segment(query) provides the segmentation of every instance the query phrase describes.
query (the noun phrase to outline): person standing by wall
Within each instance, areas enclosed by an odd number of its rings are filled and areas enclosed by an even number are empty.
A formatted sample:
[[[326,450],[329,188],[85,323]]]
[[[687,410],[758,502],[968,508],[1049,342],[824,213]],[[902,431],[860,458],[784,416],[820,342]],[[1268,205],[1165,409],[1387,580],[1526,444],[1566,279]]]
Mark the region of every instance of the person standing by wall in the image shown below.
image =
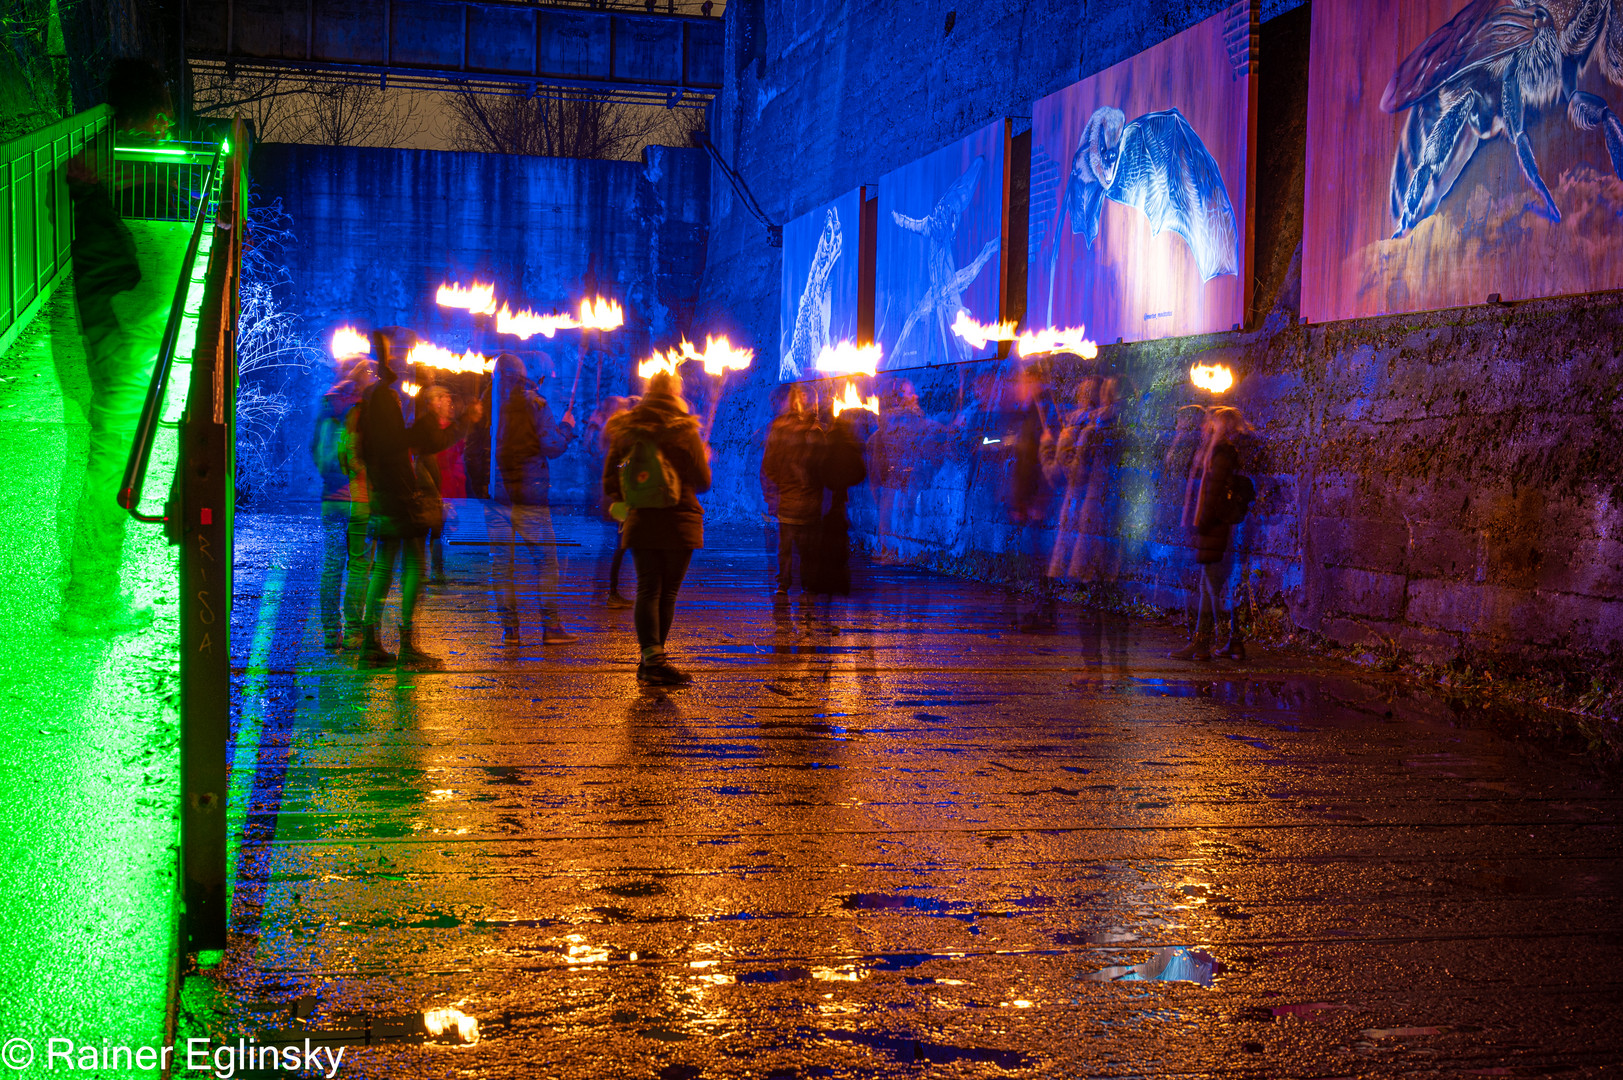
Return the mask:
[[[638,580],[633,616],[640,652],[637,674],[639,682],[650,685],[686,685],[692,676],[672,665],[665,650],[678,595],[694,551],[703,547],[703,510],[696,497],[711,488],[710,452],[681,394],[681,383],[675,376],[661,371],[652,377],[638,406],[611,418],[605,428],[609,447],[603,471],[603,492],[611,503],[627,503],[626,544],[631,551]]]
[[[373,350],[380,382],[368,389],[356,411],[356,425],[368,481],[370,510],[377,541],[363,619],[361,667],[379,667],[394,663],[407,670],[438,670],[443,663],[417,648],[414,620],[422,586],[426,537],[439,519],[439,494],[421,485],[414,455],[434,455],[461,437],[482,412],[481,403],[474,402],[458,422],[444,427],[428,401],[418,401],[411,426],[406,425],[398,384],[407,354],[417,338],[411,330],[397,327],[373,332]],[[402,564],[398,657],[384,650],[378,629],[397,558]]]
[[[567,413],[561,422],[555,422],[548,403],[531,384],[522,360],[513,353],[503,353],[497,358],[496,373],[503,395],[497,424],[496,475],[487,521],[498,585],[498,608],[503,627],[503,644],[515,646],[522,643],[517,583],[519,548],[523,547],[530,588],[539,598],[543,644],[566,644],[579,640],[563,628],[558,608],[559,570],[554,529],[550,511],[550,461],[563,454],[574,432],[573,417]]]
[[[354,362],[346,374],[323,398],[313,430],[311,453],[322,482],[321,514],[324,538],[324,553],[320,592],[320,608],[325,649],[336,652],[340,647],[359,648],[362,640],[361,625],[370,566],[366,548],[369,511],[364,468],[356,451],[352,415],[367,389],[377,381],[371,361]]]
[[[798,557],[803,591],[816,575],[814,566],[823,499],[823,483],[820,475],[824,433],[806,406],[804,394],[798,385],[790,387],[781,412],[771,426],[763,453],[761,482],[769,514],[776,518],[778,530],[776,597],[787,598],[794,581],[794,564]]]
[[[176,283],[138,253],[135,237],[120,218],[116,203],[130,197],[131,182],[150,178],[143,174],[115,177],[100,175],[86,155],[71,160],[65,169],[73,216],[72,253],[75,297],[90,383],[88,461],[76,513],[68,566],[69,574],[55,626],[71,636],[95,636],[131,632],[152,623],[153,611],[121,590],[121,563],[128,513],[117,500]],[[160,142],[167,139],[173,108],[163,77],[155,66],[139,59],[114,60],[105,89],[120,141]]]
[[[854,410],[846,410],[832,420],[825,437],[821,475],[826,492],[819,529],[813,591],[827,596],[851,594],[850,554],[850,523],[847,509],[850,489],[866,480],[867,470],[863,455],[864,441],[857,432],[858,416],[871,415]]]
[[[1208,410],[1204,443],[1195,456],[1191,478],[1192,505],[1186,507],[1186,519],[1191,521],[1195,544],[1195,560],[1199,570],[1196,622],[1193,639],[1187,646],[1170,654],[1173,659],[1207,661],[1213,659],[1212,645],[1217,625],[1224,621],[1233,566],[1231,546],[1232,529],[1250,503],[1236,492],[1239,461],[1235,438],[1251,430],[1240,411],[1225,405]],[[1228,610],[1229,639],[1216,654],[1236,660],[1246,659],[1237,611]]]

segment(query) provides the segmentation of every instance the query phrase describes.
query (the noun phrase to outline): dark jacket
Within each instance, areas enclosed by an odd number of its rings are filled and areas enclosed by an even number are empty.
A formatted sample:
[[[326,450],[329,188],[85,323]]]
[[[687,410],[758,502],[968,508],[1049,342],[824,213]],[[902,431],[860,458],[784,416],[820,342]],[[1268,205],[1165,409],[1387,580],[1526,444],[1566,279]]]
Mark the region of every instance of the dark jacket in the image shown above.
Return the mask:
[[[820,520],[823,500],[822,458],[824,447],[824,434],[811,417],[802,413],[787,412],[775,419],[770,428],[763,454],[761,478],[768,509],[784,525],[812,524]]]
[[[548,461],[564,454],[574,428],[554,421],[548,402],[525,386],[514,387],[504,401],[498,426],[496,457],[499,478],[494,498],[500,504],[547,505],[550,497],[550,472]],[[536,438],[528,447],[532,452],[539,445],[539,452],[525,456],[523,443],[528,439],[521,434],[527,430],[520,410],[526,410]]]
[[[440,452],[465,434],[465,424],[458,422],[442,429],[438,415],[424,404],[418,406],[413,424],[407,428],[400,401],[392,383],[378,383],[367,390],[357,411],[357,425],[362,457],[367,474],[372,514],[390,519],[382,527],[399,536],[423,535],[427,529],[413,522],[413,508],[421,488],[412,454],[426,455]]]
[[[1228,548],[1232,527],[1227,521],[1229,492],[1233,476],[1238,470],[1238,452],[1231,442],[1223,440],[1213,447],[1200,479],[1194,524],[1197,564],[1211,564],[1221,560]]]
[[[696,419],[674,405],[674,399],[649,396],[634,409],[612,416],[604,428],[609,447],[603,469],[603,491],[609,501],[621,501],[619,467],[639,438],[653,441],[677,474],[682,488],[677,505],[661,509],[631,509],[625,524],[625,545],[632,549],[694,549],[703,548],[703,511],[696,496],[709,490],[712,481],[707,451]]]
[[[141,281],[142,273],[133,236],[118,214],[106,184],[88,179],[70,178],[68,182],[73,218],[72,252],[75,295],[81,316],[91,328],[112,319],[110,301],[115,294],[135,288]]]

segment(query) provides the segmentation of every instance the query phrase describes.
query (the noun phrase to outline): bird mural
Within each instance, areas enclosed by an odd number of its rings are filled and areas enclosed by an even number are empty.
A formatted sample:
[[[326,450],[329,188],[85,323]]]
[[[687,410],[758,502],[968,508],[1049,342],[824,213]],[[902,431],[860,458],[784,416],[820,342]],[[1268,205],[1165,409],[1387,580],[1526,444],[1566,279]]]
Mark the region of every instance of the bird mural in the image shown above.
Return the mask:
[[[790,343],[780,362],[780,378],[787,380],[797,379],[812,369],[823,349],[829,345],[832,301],[831,294],[831,273],[843,250],[843,233],[837,209],[831,206],[827,210],[824,226],[799,301]]]
[[[1075,153],[1058,214],[1092,251],[1100,231],[1105,200],[1136,208],[1146,215],[1153,236],[1170,229],[1187,243],[1203,282],[1239,272],[1239,233],[1232,205],[1217,162],[1187,120],[1176,108],[1148,113],[1127,122],[1124,111],[1107,105],[1092,112]],[[1052,325],[1055,280],[1059,256],[1058,228],[1050,230],[1049,286],[1046,319]]]
[[[1000,247],[1000,238],[988,239],[971,263],[961,268],[956,265],[953,249],[959,227],[985,166],[985,159],[979,155],[938,201],[928,216],[917,219],[892,210],[893,223],[898,227],[924,236],[928,242],[926,261],[928,284],[925,294],[910,312],[894,345],[894,352],[900,356],[911,332],[924,320],[935,342],[939,340],[943,357],[959,361],[971,359],[973,351],[967,342],[954,333],[952,326],[963,306],[962,294]],[[923,346],[926,354],[933,350],[933,342]]]
[[[1623,125],[1604,97],[1577,89],[1578,77],[1596,61],[1608,82],[1623,86],[1623,0],[1472,0],[1401,62],[1381,97],[1380,108],[1387,113],[1407,113],[1391,173],[1390,206],[1395,239],[1406,235],[1422,220],[1435,213],[1482,144],[1502,136],[1511,144],[1524,177],[1552,221],[1560,222],[1561,213],[1543,178],[1527,129],[1530,117],[1564,100],[1569,121],[1581,131],[1601,131],[1614,172],[1623,178]]]

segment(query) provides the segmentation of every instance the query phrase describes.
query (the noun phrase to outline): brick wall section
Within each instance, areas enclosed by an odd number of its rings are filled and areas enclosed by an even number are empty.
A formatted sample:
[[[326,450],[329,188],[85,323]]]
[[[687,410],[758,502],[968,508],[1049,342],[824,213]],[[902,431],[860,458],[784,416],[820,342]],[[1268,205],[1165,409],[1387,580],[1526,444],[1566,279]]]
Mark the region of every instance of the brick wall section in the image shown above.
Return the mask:
[[[1254,306],[1248,332],[1101,350],[1101,362],[1133,387],[1129,445],[1119,477],[1120,521],[1113,541],[1131,591],[1164,607],[1182,604],[1191,556],[1179,523],[1184,465],[1166,463],[1175,409],[1194,399],[1184,374],[1194,357],[1213,347],[1235,348],[1243,379],[1231,398],[1259,427],[1242,467],[1257,480],[1260,499],[1242,534],[1246,598],[1283,610],[1291,624],[1341,642],[1395,646],[1429,662],[1482,654],[1615,673],[1623,626],[1623,388],[1618,297],[1609,294],[1304,328],[1297,319],[1308,52],[1308,8],[1286,3],[1263,6]],[[714,109],[712,136],[777,223],[1005,115],[1028,115],[1030,101],[1126,57],[1220,9],[1218,2],[1142,4],[952,2],[927,4],[738,0],[728,6],[728,82]],[[855,500],[854,526],[872,535],[880,502],[892,516],[893,540],[911,560],[965,573],[1031,582],[1054,542],[1055,526],[1015,526],[1003,504],[999,468],[945,425],[975,404],[975,374],[946,371],[910,373],[930,422],[914,439],[909,468]],[[719,174],[712,188],[711,236],[697,324],[770,348],[777,339],[779,254]],[[756,472],[777,359],[766,355],[721,409],[713,515],[745,519],[762,513]],[[1060,368],[1054,394],[1063,402],[1080,372]],[[1033,168],[1033,198],[1043,198],[1043,171]]]

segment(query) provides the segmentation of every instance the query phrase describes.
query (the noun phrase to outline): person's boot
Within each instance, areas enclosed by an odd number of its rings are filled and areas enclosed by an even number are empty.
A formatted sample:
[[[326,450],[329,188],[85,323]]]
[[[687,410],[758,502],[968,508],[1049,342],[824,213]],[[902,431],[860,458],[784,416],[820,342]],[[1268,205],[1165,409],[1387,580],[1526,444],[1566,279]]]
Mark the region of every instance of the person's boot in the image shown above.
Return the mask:
[[[542,645],[555,644],[569,644],[579,641],[578,636],[572,634],[565,630],[559,622],[554,621],[543,626],[542,639]]]
[[[364,640],[363,631],[361,627],[352,624],[344,630],[341,640],[341,648],[345,651],[353,651],[360,650],[363,646]]]
[[[659,652],[640,661],[637,671],[638,682],[645,685],[668,686],[684,686],[692,683],[692,676],[674,667],[670,662],[666,654]]]
[[[518,647],[523,645],[522,635],[517,622],[503,624],[502,646],[507,647]]]
[[[1231,634],[1228,641],[1218,651],[1216,655],[1222,658],[1238,662],[1246,661],[1246,652],[1243,641],[1238,635]]]
[[[396,664],[396,655],[387,651],[379,639],[376,624],[364,624],[362,630],[361,653],[357,661],[357,668],[378,668]]]
[[[397,668],[414,671],[432,671],[443,670],[444,663],[438,658],[423,652],[416,647],[414,639],[414,627],[402,624],[399,628],[400,640]]]
[[[333,625],[325,628],[323,632],[323,647],[326,651],[333,652],[339,651],[342,645],[343,634],[340,627]]]
[[[611,609],[628,609],[633,607],[633,601],[619,594],[618,591],[611,590],[607,596],[606,606]]]
[[[1169,654],[1171,659],[1179,660],[1212,661],[1213,655],[1211,651],[1212,635],[1208,633],[1198,633],[1192,641],[1186,646]]]

